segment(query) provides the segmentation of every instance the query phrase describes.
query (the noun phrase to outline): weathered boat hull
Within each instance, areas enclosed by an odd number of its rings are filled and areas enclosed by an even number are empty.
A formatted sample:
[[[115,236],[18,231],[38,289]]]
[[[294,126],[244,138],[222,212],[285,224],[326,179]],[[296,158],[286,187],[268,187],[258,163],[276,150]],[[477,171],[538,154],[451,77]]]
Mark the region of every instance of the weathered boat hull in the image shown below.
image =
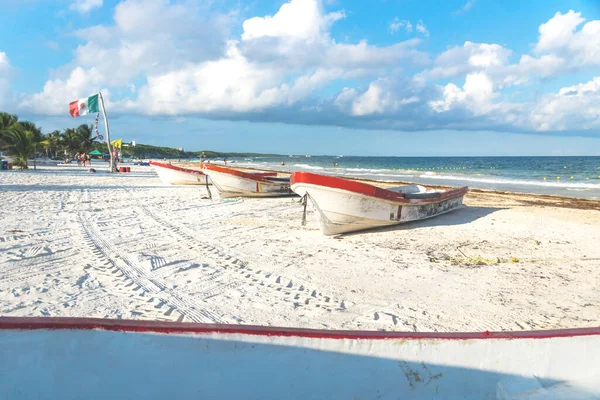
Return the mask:
[[[184,168],[168,164],[150,161],[150,163],[163,183],[174,185],[206,185],[207,176],[201,171]]]
[[[407,222],[425,219],[446,213],[460,208],[468,188],[461,188],[446,192],[437,198],[410,199],[402,197],[401,194],[361,183],[340,178],[301,172],[292,174],[291,185],[292,190],[301,196],[306,195],[315,213],[322,232],[326,235],[332,235],[401,224]]]
[[[214,186],[218,191],[221,198],[242,197],[275,197],[293,195],[289,182],[277,182],[269,181],[268,177],[275,177],[278,173],[249,173],[230,168],[215,165],[205,164],[202,171],[209,176]]]
[[[2,317],[0,324],[0,399],[104,399],[108,398],[183,399],[201,398],[216,399],[419,399],[591,399],[600,397],[600,328],[548,331],[484,333],[421,333],[332,331],[226,325],[208,325],[143,321]]]

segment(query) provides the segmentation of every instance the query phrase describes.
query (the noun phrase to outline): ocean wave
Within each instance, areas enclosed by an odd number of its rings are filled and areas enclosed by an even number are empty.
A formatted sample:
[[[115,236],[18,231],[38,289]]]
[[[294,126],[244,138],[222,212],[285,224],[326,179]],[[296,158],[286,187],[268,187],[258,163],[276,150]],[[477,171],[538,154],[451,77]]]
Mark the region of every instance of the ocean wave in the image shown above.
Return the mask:
[[[391,172],[394,170],[388,169],[378,169],[360,168],[344,168],[344,170],[352,172],[369,172],[376,173],[387,172]]]
[[[454,180],[470,182],[474,182],[492,184],[520,185],[549,187],[566,188],[579,188],[585,190],[600,190],[600,184],[572,182],[552,181],[539,181],[499,178],[474,178],[467,175],[458,176],[448,175],[434,175],[424,174],[419,176],[422,178],[448,180]]]
[[[414,175],[395,174],[375,173],[346,173],[342,172],[337,174],[339,175],[355,177],[386,177],[398,179],[399,178],[412,178],[416,176]]]
[[[323,170],[325,168],[318,166],[311,165],[305,164],[295,164],[292,166],[307,169]]]

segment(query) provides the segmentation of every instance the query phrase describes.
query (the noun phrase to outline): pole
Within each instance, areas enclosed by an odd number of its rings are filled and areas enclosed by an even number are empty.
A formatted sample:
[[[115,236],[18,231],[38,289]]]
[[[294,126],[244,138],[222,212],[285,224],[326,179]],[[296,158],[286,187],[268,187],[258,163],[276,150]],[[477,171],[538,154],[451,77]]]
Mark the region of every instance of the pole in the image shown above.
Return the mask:
[[[36,164],[37,154],[36,149],[36,145],[34,142],[34,170],[36,170]]]
[[[106,136],[106,140],[108,151],[110,155],[110,172],[115,172],[115,162],[114,158],[113,153],[110,147],[110,139],[109,128],[103,98],[101,92],[99,92],[99,96],[100,104],[104,120],[105,126]]]

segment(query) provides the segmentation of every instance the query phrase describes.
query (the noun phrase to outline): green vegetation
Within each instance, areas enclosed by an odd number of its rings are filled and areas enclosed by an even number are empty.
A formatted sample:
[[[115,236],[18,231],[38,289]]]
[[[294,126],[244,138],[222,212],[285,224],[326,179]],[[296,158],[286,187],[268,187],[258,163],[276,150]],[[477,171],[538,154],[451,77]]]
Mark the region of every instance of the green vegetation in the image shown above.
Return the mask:
[[[204,150],[206,151],[199,151],[193,152],[196,156],[200,156],[203,152],[206,157],[213,158],[227,157],[231,158],[238,157],[281,157],[284,155],[274,154],[250,153],[225,152],[219,152]]]
[[[37,152],[38,154],[44,152],[47,157],[55,159],[71,158],[78,152],[88,153],[94,150],[99,150],[103,154],[107,153],[106,143],[97,140],[92,125],[83,124],[76,128],[69,128],[62,131],[58,130],[45,134],[34,123],[27,121],[20,121],[16,115],[0,112],[0,150],[6,150],[11,155],[16,157],[14,164],[20,166],[24,169],[28,168],[27,160]],[[136,158],[140,159],[157,158],[193,158],[200,157],[203,152],[206,158],[265,157],[281,157],[281,155],[273,154],[218,152],[208,150],[200,151],[180,151],[175,148],[138,144],[134,147],[127,143],[123,143],[122,154],[124,158]]]
[[[28,169],[28,159],[34,156],[36,152],[45,152],[46,156],[57,159],[61,156],[71,157],[78,152],[88,152],[96,148],[100,148],[104,145],[97,140],[93,133],[93,126],[83,124],[76,128],[66,129],[62,132],[57,130],[44,135],[39,127],[28,121],[20,121],[16,115],[0,112],[0,149],[7,151],[9,155],[15,156],[14,165],[19,166],[23,169]]]
[[[221,158],[225,157],[229,158],[242,157],[281,157],[281,155],[273,154],[247,153],[225,152],[218,152],[206,150],[202,151],[195,151],[191,152],[185,151],[180,152],[179,150],[175,148],[155,146],[143,144],[138,144],[134,147],[126,147],[125,142],[122,151],[124,157],[133,157],[142,159],[151,158],[183,158],[181,159],[200,157],[203,152],[206,158]]]
[[[194,157],[194,154],[189,152],[180,152],[178,149],[166,147],[155,146],[143,144],[136,144],[136,147],[131,146],[127,146],[124,142],[122,150],[123,157],[133,157],[141,159],[154,158],[189,158]]]

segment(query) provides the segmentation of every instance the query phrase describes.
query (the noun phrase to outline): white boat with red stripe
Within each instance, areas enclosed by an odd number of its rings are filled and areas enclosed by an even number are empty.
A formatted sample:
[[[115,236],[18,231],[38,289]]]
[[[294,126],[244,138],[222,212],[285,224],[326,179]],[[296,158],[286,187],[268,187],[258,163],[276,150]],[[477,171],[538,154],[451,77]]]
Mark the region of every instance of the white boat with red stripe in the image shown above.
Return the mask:
[[[460,208],[468,188],[464,187],[448,190],[436,190],[417,185],[409,185],[385,189],[354,180],[305,172],[294,172],[291,177],[291,189],[301,196],[305,196],[312,206],[319,222],[321,231],[326,235],[332,235],[394,225],[433,217]]]
[[[344,331],[229,325],[97,319],[0,317],[0,398],[5,399],[251,399],[272,400],[345,399],[599,399],[600,393],[600,328],[590,328],[544,331],[451,333],[432,332]]]
[[[273,197],[293,195],[290,186],[290,182],[289,178],[277,177],[277,172],[247,172],[232,168],[211,164],[202,164],[202,171],[209,176],[213,185],[219,192],[220,198],[241,197]]]
[[[163,183],[174,185],[202,185],[207,183],[207,176],[202,171],[185,168],[165,163],[162,163],[154,161],[149,162]]]

